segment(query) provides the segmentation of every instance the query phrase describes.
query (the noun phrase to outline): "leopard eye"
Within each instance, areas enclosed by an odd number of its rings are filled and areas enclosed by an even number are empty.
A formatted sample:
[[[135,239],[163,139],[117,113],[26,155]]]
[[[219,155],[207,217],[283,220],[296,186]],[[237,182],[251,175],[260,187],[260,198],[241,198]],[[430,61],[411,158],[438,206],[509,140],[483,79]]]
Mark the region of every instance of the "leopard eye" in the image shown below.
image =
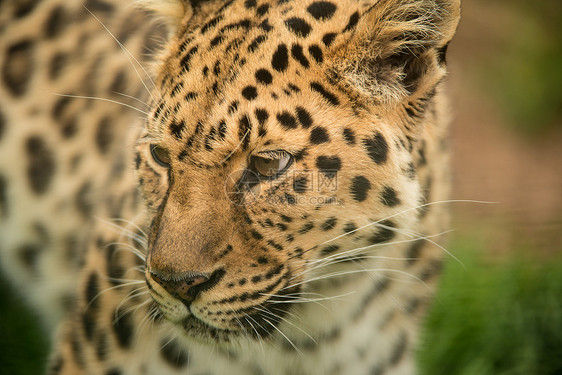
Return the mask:
[[[253,156],[251,160],[251,167],[258,175],[262,177],[271,178],[276,176],[282,173],[289,167],[292,162],[292,156],[285,152],[283,152],[276,155],[265,157]]]
[[[160,165],[169,169],[171,161],[170,156],[167,150],[157,145],[151,143],[150,148],[151,154],[154,160]]]

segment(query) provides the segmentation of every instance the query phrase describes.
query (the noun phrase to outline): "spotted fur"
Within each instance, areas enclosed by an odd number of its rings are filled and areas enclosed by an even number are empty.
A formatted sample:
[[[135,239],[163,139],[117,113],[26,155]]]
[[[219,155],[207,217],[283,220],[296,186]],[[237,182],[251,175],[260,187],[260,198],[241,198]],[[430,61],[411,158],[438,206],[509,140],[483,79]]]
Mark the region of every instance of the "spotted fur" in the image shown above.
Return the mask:
[[[448,195],[447,107],[441,81],[446,73],[445,53],[459,18],[459,0],[322,0],[140,1],[143,10],[111,0],[21,2],[0,2],[1,77],[0,94],[0,218],[2,269],[33,307],[41,311],[49,328],[59,321],[50,368],[51,374],[226,374],[415,374],[414,352],[419,342],[419,324],[432,298],[443,256],[441,233],[447,228],[447,211],[440,202]],[[281,167],[268,174],[264,166],[273,161]]]

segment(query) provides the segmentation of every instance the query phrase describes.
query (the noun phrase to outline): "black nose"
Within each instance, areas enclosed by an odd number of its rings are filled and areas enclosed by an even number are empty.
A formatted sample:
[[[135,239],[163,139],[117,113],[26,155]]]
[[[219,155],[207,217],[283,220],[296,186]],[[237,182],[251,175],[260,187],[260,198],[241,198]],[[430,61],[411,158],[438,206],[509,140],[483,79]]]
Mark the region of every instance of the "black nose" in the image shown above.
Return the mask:
[[[174,275],[170,276],[164,276],[153,270],[151,272],[151,278],[165,289],[168,293],[184,302],[191,303],[197,296],[201,292],[209,289],[218,283],[224,274],[224,270],[217,270],[210,276],[201,273],[193,272],[185,273],[181,276]]]
[[[201,289],[201,286],[205,284],[209,279],[208,277],[202,274],[193,274],[181,278],[169,277],[163,277],[154,272],[151,272],[151,278],[160,285],[171,295],[184,301],[190,302],[194,300]]]

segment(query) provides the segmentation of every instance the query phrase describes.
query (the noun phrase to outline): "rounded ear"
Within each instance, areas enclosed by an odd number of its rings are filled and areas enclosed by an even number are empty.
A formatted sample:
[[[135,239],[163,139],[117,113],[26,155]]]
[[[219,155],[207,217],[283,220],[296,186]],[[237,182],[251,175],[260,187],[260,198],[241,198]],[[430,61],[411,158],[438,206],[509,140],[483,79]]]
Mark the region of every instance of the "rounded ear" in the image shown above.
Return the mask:
[[[388,104],[399,101],[418,92],[432,90],[446,72],[445,65],[446,46],[455,33],[460,16],[460,0],[379,0],[363,14],[354,32],[347,41],[337,48],[329,66],[329,74],[339,77],[352,89],[358,92],[375,104]]]
[[[151,11],[160,16],[161,19],[167,27],[169,34],[175,33],[178,29],[183,19],[188,16],[190,19],[193,14],[192,6],[189,0],[136,0],[136,3],[142,8]]]

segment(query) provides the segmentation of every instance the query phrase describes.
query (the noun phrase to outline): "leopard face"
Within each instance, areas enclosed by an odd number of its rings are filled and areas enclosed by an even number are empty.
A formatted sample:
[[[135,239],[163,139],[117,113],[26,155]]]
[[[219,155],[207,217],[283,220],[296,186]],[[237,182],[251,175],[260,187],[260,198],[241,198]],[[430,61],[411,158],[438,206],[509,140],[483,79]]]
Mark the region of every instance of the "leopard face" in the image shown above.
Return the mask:
[[[414,2],[382,0],[367,2],[343,1],[244,1],[212,2],[187,10],[161,59],[153,110],[138,141],[136,161],[139,182],[150,216],[146,283],[163,316],[183,329],[186,336],[206,341],[227,343],[238,337],[267,338],[297,306],[294,302],[299,296],[314,292],[325,276],[355,267],[364,261],[386,266],[369,258],[369,250],[400,241],[423,217],[424,192],[416,171],[421,166],[419,147],[423,124],[433,120],[437,86],[445,71],[442,58],[446,44],[452,35],[458,3],[433,1],[431,10]],[[403,25],[399,33],[392,25]]]

